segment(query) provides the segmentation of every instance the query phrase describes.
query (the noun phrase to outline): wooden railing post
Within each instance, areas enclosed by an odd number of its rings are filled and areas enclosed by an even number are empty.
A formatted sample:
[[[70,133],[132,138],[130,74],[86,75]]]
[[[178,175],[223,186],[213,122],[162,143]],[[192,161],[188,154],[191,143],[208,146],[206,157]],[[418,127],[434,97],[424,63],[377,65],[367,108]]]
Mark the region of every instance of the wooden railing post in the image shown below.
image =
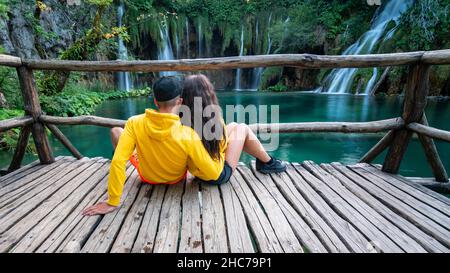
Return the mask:
[[[419,122],[422,118],[426,104],[426,100],[429,89],[429,75],[430,67],[431,66],[419,63],[414,65],[410,66],[406,87],[404,99],[402,117],[406,125],[412,122]],[[412,135],[411,131],[405,128],[396,131],[391,145],[386,156],[382,169],[383,171],[396,174],[398,172],[402,159],[407,148]]]
[[[417,134],[420,141],[424,150],[427,160],[429,163],[436,181],[441,182],[448,182],[449,178],[444,166],[441,160],[433,139],[427,136],[421,134]],[[427,126],[429,125],[425,114],[424,114],[421,121],[422,124]]]
[[[31,130],[34,141],[40,162],[43,164],[48,164],[54,162],[51,147],[50,147],[44,124],[39,121],[39,117],[42,113],[34,78],[33,71],[23,66],[17,68],[17,71],[20,83],[22,95],[24,102],[24,109],[26,114],[32,117],[34,121],[32,125]]]
[[[29,139],[30,133],[31,133],[32,125],[28,125],[23,127],[22,127],[20,135],[17,144],[13,157],[13,158],[8,169],[8,173],[9,172],[19,169],[21,167],[21,163],[25,154]]]

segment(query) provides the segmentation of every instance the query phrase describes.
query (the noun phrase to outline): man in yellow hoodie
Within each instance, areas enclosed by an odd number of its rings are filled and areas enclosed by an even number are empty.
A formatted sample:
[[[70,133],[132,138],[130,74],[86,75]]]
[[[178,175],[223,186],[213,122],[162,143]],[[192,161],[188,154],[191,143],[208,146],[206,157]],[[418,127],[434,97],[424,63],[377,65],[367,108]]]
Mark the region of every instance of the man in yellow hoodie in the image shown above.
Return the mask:
[[[172,184],[184,181],[189,165],[191,174],[203,180],[215,180],[223,176],[225,171],[229,170],[231,176],[231,169],[227,168],[223,157],[219,160],[213,160],[203,145],[201,139],[192,128],[182,125],[178,114],[182,101],[181,95],[182,89],[181,80],[175,77],[163,77],[154,84],[153,91],[154,99],[159,111],[151,109],[146,109],[145,114],[131,117],[127,122],[124,129],[114,127],[111,131],[112,140],[115,151],[111,164],[108,185],[108,198],[107,202],[101,202],[84,210],[82,214],[87,216],[110,213],[115,210],[119,204],[126,178],[126,164],[129,159],[136,168],[143,182],[154,184]]]

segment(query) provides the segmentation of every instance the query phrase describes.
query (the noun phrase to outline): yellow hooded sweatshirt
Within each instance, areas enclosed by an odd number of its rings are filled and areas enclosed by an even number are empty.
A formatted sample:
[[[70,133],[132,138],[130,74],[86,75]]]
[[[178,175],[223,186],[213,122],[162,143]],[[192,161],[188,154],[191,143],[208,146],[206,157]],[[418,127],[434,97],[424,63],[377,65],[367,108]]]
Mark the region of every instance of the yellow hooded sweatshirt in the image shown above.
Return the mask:
[[[196,177],[206,181],[218,179],[224,167],[226,140],[222,141],[220,156],[219,160],[213,160],[204,147],[198,134],[190,127],[182,125],[178,115],[167,113],[160,113],[151,109],[147,109],[144,114],[132,117],[127,122],[123,133],[120,138],[111,163],[108,185],[108,192],[109,198],[107,204],[118,207],[126,178],[126,163],[136,149],[139,161],[139,172],[146,180],[158,183],[165,183],[180,180],[188,170]]]

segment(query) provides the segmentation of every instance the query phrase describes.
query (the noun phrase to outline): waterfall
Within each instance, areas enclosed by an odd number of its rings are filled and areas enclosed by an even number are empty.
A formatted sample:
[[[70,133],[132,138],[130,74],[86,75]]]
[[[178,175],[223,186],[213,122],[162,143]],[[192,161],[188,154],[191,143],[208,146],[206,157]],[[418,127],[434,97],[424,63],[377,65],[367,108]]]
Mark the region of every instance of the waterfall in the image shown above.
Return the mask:
[[[170,39],[169,31],[167,21],[166,23],[166,19],[163,23],[163,29],[162,29],[160,24],[159,28],[161,40],[160,46],[158,54],[158,60],[173,60],[174,58],[172,47]],[[170,76],[175,75],[178,73],[171,71],[166,71],[164,72],[160,72],[160,76]]]
[[[198,47],[197,45],[198,50],[198,54],[197,58],[200,58],[204,56],[204,50],[203,45],[204,47],[203,38],[204,36],[202,30],[202,24],[199,18],[197,33],[198,37]]]
[[[189,20],[187,16],[185,20],[186,30],[186,39],[187,51],[187,55],[186,55],[189,60],[190,56],[190,31]]]
[[[176,54],[177,59],[180,59],[180,55],[181,51],[179,41],[179,35],[177,30],[175,37],[175,40]]]
[[[118,86],[119,90],[123,90],[128,91],[132,88],[132,85],[129,72],[118,72],[117,74],[118,82]],[[118,40],[118,56],[120,60],[128,60],[128,54],[127,49],[122,38],[119,35]],[[122,20],[124,13],[124,3],[125,2],[121,1],[117,11],[118,15],[118,27],[122,27]]]
[[[258,67],[253,69],[252,76],[252,80],[251,89],[256,91],[259,87],[261,80],[262,74],[264,70],[264,68],[262,67]],[[271,22],[272,14],[272,12],[269,16],[268,20],[267,35],[268,42],[267,47],[267,51],[265,52],[266,56],[270,54],[272,44],[271,43],[270,30],[269,32]],[[256,41],[258,40],[259,32],[258,27],[259,29],[259,25],[257,20],[256,29]]]
[[[393,20],[397,23],[401,14],[407,10],[415,0],[390,0],[384,7],[380,7],[377,11],[373,20],[370,30],[365,33],[353,44],[343,52],[343,55],[352,55],[367,54],[371,53],[378,42],[382,37],[386,30],[388,23]],[[349,93],[357,70],[356,68],[347,68],[343,69],[334,69],[325,80],[325,91],[331,93]],[[374,68],[374,72],[365,89],[365,94],[368,94],[375,83],[378,72],[377,68]],[[385,41],[391,38],[395,30],[395,28],[385,35]]]
[[[235,88],[235,90],[241,90],[241,80],[242,68],[241,70],[240,68],[236,70]],[[241,29],[240,46],[240,52],[239,56],[243,56],[244,50],[244,27],[243,25]]]

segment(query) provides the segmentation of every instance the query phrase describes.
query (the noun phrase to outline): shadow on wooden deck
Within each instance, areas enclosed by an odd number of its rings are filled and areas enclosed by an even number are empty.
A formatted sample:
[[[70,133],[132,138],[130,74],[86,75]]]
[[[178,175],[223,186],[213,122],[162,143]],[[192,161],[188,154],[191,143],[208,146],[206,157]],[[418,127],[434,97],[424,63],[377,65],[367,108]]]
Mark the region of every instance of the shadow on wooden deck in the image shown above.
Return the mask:
[[[59,157],[56,162],[50,165],[31,164],[0,178],[0,252],[225,252],[450,252],[450,199],[416,184],[402,177],[383,173],[373,166],[366,164],[347,166],[339,164],[323,164],[319,166],[312,162],[290,165],[287,172],[274,175],[265,175],[255,172],[254,168],[241,165],[228,184],[218,187],[194,182],[168,186],[154,186],[141,183],[136,171],[131,166],[127,167],[127,179],[120,208],[113,213],[105,216],[83,217],[80,213],[86,207],[106,198],[107,178],[110,162],[102,158],[76,160],[69,157]]]

